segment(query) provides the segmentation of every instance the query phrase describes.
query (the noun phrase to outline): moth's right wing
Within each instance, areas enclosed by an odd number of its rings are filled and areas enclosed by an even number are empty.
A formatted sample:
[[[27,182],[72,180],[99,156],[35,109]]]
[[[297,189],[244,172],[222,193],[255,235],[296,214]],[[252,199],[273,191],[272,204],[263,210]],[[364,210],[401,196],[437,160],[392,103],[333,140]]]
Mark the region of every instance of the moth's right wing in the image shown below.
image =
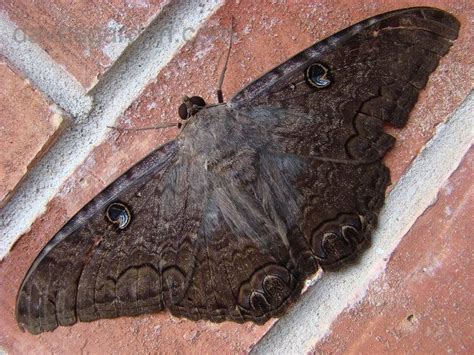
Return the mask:
[[[272,135],[271,144],[265,148],[275,155],[291,157],[305,165],[295,185],[302,198],[298,204],[303,216],[298,224],[322,268],[335,267],[354,256],[370,238],[370,233],[376,227],[378,213],[382,205],[389,180],[389,172],[383,163],[384,154],[393,146],[395,139],[383,130],[386,123],[401,127],[406,123],[410,112],[442,56],[446,54],[457,37],[460,25],[457,19],[447,12],[435,8],[420,7],[397,10],[372,17],[339,32],[301,52],[270,71],[244,88],[231,99],[229,106],[239,115],[260,126],[260,131]]]

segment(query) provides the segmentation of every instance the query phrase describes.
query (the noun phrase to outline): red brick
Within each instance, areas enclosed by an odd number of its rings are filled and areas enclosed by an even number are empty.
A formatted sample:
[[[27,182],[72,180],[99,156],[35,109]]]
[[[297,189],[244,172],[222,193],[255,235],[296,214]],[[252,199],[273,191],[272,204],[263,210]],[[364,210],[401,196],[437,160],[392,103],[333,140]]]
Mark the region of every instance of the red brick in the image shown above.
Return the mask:
[[[329,336],[314,347],[315,353],[345,353],[349,354],[388,353],[474,353],[474,316],[472,311],[474,307],[474,278],[472,272],[474,261],[472,254],[472,226],[474,222],[474,189],[471,184],[474,173],[474,149],[470,150],[460,166],[440,192],[438,199],[418,220],[392,255],[383,276],[372,283],[365,297],[357,306],[342,313],[334,323]]]
[[[177,110],[182,95],[201,95],[209,102],[216,102],[214,93],[222,64],[219,60],[226,51],[231,15],[236,17],[236,38],[224,87],[225,97],[229,98],[244,85],[301,50],[333,33],[367,17],[397,8],[424,5],[435,5],[455,14],[463,22],[460,37],[429,82],[412,115],[407,130],[395,133],[400,140],[390,155],[388,163],[393,172],[393,181],[397,180],[409,163],[433,134],[435,126],[451,115],[471,89],[472,77],[466,78],[466,68],[472,64],[471,53],[473,49],[471,28],[472,10],[467,4],[450,0],[436,3],[425,1],[410,1],[356,4],[348,1],[272,3],[241,1],[237,3],[229,2],[215,14],[198,33],[195,40],[187,44],[129,108],[116,125],[124,127],[145,127],[177,120]],[[126,344],[135,342],[140,353],[163,348],[165,352],[180,352],[187,346],[207,352],[244,352],[263,335],[270,325],[261,327],[226,323],[218,325],[176,319],[166,314],[108,320],[76,325],[71,328],[60,328],[54,332],[36,337],[20,333],[13,318],[15,296],[22,278],[36,255],[56,231],[84,204],[131,165],[157,146],[174,137],[179,132],[174,129],[128,133],[111,132],[107,140],[95,149],[86,161],[64,185],[55,199],[50,203],[47,213],[36,221],[30,232],[22,237],[0,267],[0,281],[11,285],[8,289],[0,290],[0,313],[7,315],[1,318],[0,324],[5,330],[5,349],[19,352],[39,348],[44,351],[78,351],[83,344],[85,351],[95,352],[106,349],[110,352],[126,352],[131,350]],[[158,325],[165,330],[158,337],[152,328]],[[103,336],[101,329],[107,329],[107,337]]]
[[[0,174],[0,207],[5,204],[29,169],[33,164],[52,143],[60,130],[64,120],[55,107],[50,105],[46,99],[26,80],[11,70],[5,62],[0,62]]]
[[[81,0],[77,1],[45,0],[36,1],[22,0],[4,0],[0,6],[19,27],[14,36],[20,42],[25,41],[25,34],[33,41],[37,43],[56,61],[63,66],[87,89],[93,86],[123,51],[128,43],[132,42],[142,31],[167,2],[167,0],[122,0],[100,1]]]

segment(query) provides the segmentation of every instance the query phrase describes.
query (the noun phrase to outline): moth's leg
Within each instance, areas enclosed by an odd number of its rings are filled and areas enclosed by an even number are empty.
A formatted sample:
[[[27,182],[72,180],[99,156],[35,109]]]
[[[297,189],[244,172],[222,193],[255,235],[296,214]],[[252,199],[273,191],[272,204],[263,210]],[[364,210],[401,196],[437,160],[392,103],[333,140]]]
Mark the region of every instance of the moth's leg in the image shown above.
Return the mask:
[[[224,102],[222,90],[223,80],[224,82],[225,73],[227,69],[228,62],[233,42],[234,25],[235,19],[232,15],[230,33],[229,44],[223,69],[222,70],[218,83],[217,92],[216,91],[218,103],[222,103]]]

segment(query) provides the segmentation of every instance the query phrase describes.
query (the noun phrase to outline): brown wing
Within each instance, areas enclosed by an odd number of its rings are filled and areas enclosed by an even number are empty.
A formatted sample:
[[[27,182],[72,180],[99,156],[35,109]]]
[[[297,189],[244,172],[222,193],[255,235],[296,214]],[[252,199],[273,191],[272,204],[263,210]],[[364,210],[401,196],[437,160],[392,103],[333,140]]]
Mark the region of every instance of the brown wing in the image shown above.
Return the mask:
[[[343,119],[352,122],[358,112],[390,123],[397,126],[403,126],[411,109],[417,100],[419,91],[424,88],[430,74],[436,67],[441,57],[446,54],[457,37],[460,25],[455,17],[439,9],[422,7],[398,10],[370,18],[346,29],[312,46],[248,85],[231,100],[231,106],[235,108],[272,104],[281,107],[299,108],[304,111],[318,117],[324,116],[331,120]],[[331,84],[320,89],[309,83],[307,70],[315,64],[320,64],[329,70],[327,77]],[[316,66],[310,73],[317,76]]]
[[[410,8],[391,12],[371,18],[338,33],[300,53],[247,86],[230,101],[230,108],[250,118],[266,114],[278,121],[275,126],[263,125],[262,129],[271,129],[278,152],[296,156],[306,164],[306,173],[298,178],[297,189],[304,195],[299,205],[303,213],[299,224],[319,264],[326,268],[335,267],[354,256],[367,240],[376,224],[378,212],[383,202],[386,188],[389,182],[389,173],[381,161],[394,142],[394,138],[384,132],[383,125],[387,123],[400,127],[404,125],[421,89],[425,87],[429,75],[436,67],[441,57],[447,53],[458,33],[460,23],[451,15],[435,8]]]
[[[59,325],[70,325],[81,319],[90,319],[100,312],[110,316],[114,311],[102,309],[100,304],[92,311],[91,306],[95,301],[99,303],[112,296],[106,286],[120,278],[115,272],[127,263],[128,252],[133,250],[127,243],[137,243],[140,231],[134,230],[137,238],[130,238],[130,228],[120,229],[107,218],[107,209],[113,203],[127,197],[126,207],[122,217],[131,217],[131,225],[140,226],[139,220],[149,218],[149,212],[145,215],[140,212],[147,206],[142,203],[153,198],[153,190],[157,189],[165,173],[175,159],[177,148],[176,142],[172,142],[155,151],[123,175],[82,209],[55,235],[38,256],[28,271],[17,296],[17,319],[20,325],[34,334],[54,329]],[[109,279],[102,279],[100,284],[89,279],[102,277],[101,272],[107,268],[111,271]],[[154,276],[150,269],[144,268],[141,280]],[[91,289],[96,285],[101,289],[96,292]],[[120,306],[117,302],[115,312],[119,312]],[[117,220],[112,210],[108,213]],[[96,269],[91,271],[92,264]],[[153,223],[149,219],[145,223]],[[149,179],[152,183],[147,185]]]
[[[17,299],[17,319],[20,326],[35,334],[52,330],[61,325],[71,325],[77,322],[155,312],[166,308],[174,315],[197,319],[247,321],[263,322],[271,316],[280,314],[292,300],[299,295],[303,280],[293,273],[289,253],[275,232],[275,228],[253,197],[233,183],[238,180],[229,169],[235,163],[225,158],[225,151],[241,149],[232,144],[220,151],[209,145],[209,138],[193,133],[193,124],[189,124],[188,134],[154,152],[122,176],[81,210],[45,247],[31,267],[22,284]],[[215,167],[210,163],[208,167],[203,163],[208,160],[218,162]],[[201,127],[195,127],[199,132],[212,134]],[[245,165],[248,161],[243,156],[240,163]],[[220,161],[213,158],[224,153]]]

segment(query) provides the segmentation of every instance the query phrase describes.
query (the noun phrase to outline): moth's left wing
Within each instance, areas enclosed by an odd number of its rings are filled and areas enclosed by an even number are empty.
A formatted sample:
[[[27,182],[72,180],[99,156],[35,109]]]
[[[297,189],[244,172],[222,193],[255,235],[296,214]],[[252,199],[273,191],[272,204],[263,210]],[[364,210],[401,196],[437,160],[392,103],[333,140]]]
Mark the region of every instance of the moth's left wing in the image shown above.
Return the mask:
[[[271,219],[252,193],[243,187],[258,180],[268,196],[267,176],[256,176],[254,165],[259,154],[252,148],[239,152],[243,144],[234,145],[222,138],[215,147],[214,131],[200,126],[189,132],[195,124],[191,123],[186,128],[188,133],[152,153],[119,178],[84,207],[45,247],[30,268],[18,293],[16,314],[19,325],[34,334],[79,322],[156,312],[167,309],[175,316],[216,321],[230,320],[241,322],[250,320],[261,323],[273,316],[280,315],[299,294],[303,286],[303,276],[290,254]],[[220,115],[212,115],[210,122],[230,123],[226,118],[227,109],[220,105]],[[241,159],[234,159],[235,151]],[[220,132],[233,131],[230,127]]]
[[[119,316],[119,312],[133,314],[134,309],[127,304],[127,300],[134,299],[139,306],[151,310],[160,306],[160,302],[156,301],[162,294],[152,294],[157,291],[156,285],[143,285],[142,290],[129,290],[142,282],[149,283],[157,279],[150,264],[142,269],[132,267],[136,260],[151,254],[146,252],[140,255],[140,245],[145,245],[150,239],[144,240],[153,228],[153,220],[155,214],[153,202],[158,189],[163,189],[163,178],[176,163],[176,157],[179,150],[177,142],[172,141],[157,149],[121,176],[79,211],[48,243],[34,261],[24,279],[17,296],[16,315],[19,325],[34,334],[52,330],[61,325],[71,325],[80,320],[90,320],[105,317]],[[129,279],[131,274],[139,280],[132,286]],[[151,298],[141,303],[136,297]],[[135,298],[131,298],[126,292],[135,292]],[[105,271],[106,277],[98,281]]]

